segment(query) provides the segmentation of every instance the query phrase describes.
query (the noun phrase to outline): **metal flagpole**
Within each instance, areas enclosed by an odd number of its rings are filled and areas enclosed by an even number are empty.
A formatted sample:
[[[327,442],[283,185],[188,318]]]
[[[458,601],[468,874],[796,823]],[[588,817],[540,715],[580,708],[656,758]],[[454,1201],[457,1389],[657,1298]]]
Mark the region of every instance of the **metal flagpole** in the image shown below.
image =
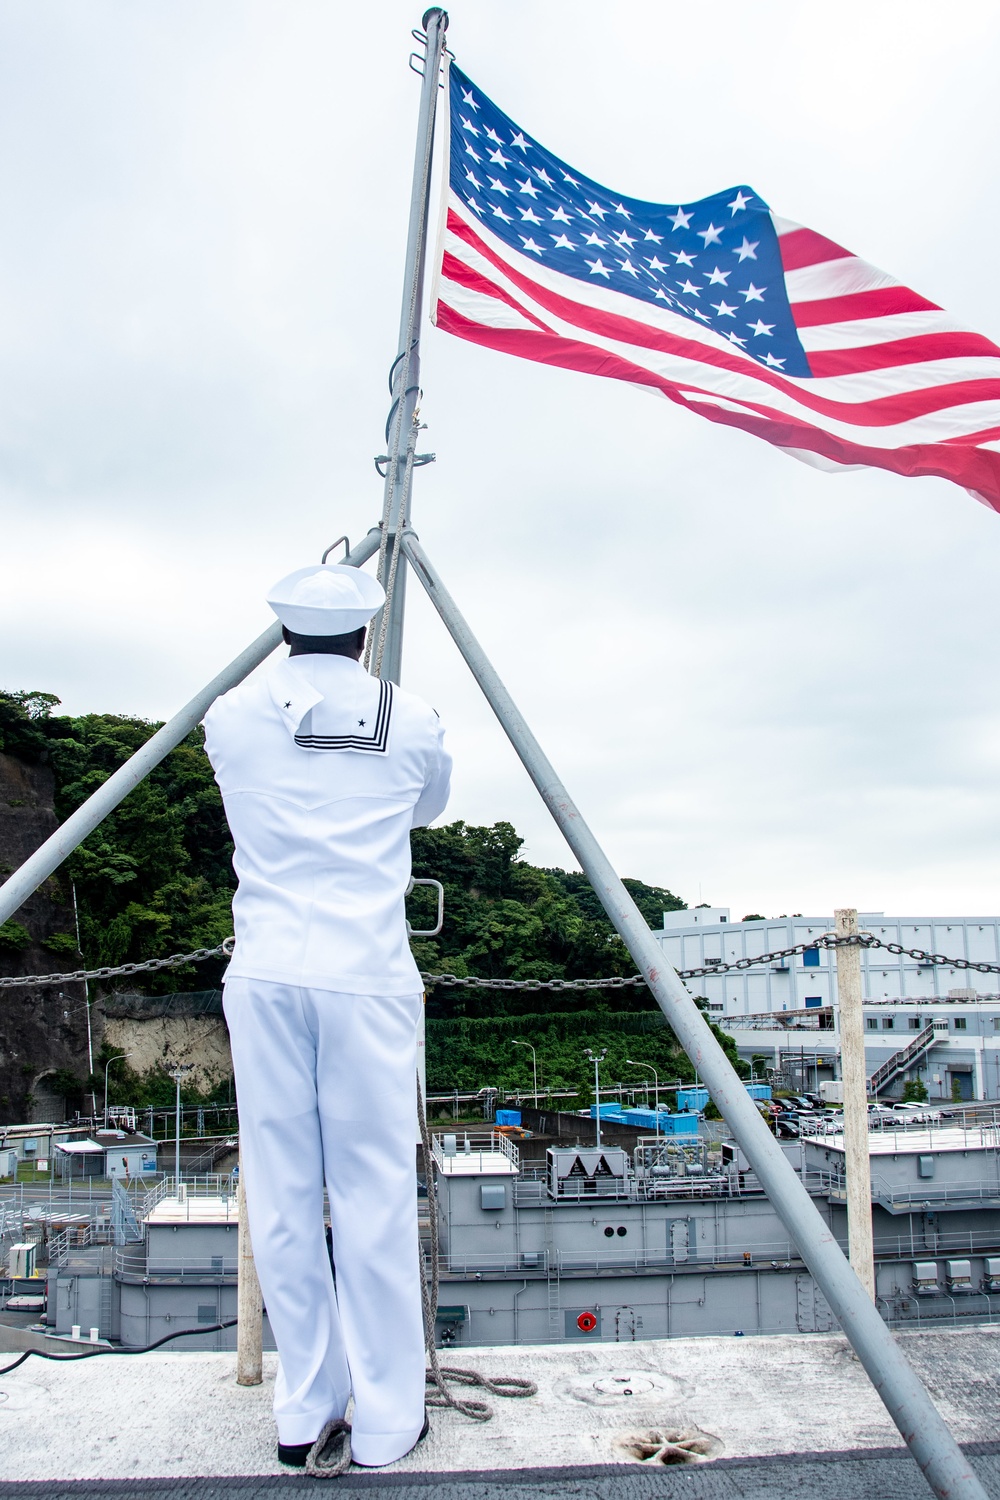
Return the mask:
[[[767,1195],[826,1298],[897,1427],[936,1495],[943,1500],[988,1500],[980,1482],[825,1223],[678,975],[664,960],[660,946],[570,796],[412,531],[402,532],[401,547],[608,914],[678,1038],[735,1135]]]
[[[387,590],[387,603],[373,627],[366,662],[375,674],[399,684],[400,679],[406,576],[406,564],[397,547],[398,530],[409,522],[413,470],[432,456],[416,454],[420,366],[419,348],[434,131],[440,69],[448,23],[447,11],[434,6],[422,18],[426,44],[414,163],[398,347],[390,375],[391,405],[386,430],[387,454],[377,462],[384,465],[385,479],[378,577]]]
[[[253,642],[119,768],[0,886],[0,924],[4,923],[121,801],[196,727],[217,697],[239,684],[281,644],[281,627],[276,622]],[[379,532],[373,529],[344,561],[358,567],[374,554],[379,544]]]

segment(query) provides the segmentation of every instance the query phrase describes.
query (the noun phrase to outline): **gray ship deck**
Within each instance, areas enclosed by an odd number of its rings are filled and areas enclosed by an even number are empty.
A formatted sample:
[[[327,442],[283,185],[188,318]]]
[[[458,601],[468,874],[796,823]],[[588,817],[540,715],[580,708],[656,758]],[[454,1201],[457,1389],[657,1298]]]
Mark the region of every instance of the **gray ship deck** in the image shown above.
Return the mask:
[[[453,1500],[498,1500],[509,1493],[594,1500],[643,1500],[652,1495],[697,1500],[810,1493],[811,1500],[910,1500],[923,1494],[923,1483],[859,1365],[840,1335],[686,1339],[598,1345],[456,1351],[456,1362],[494,1374],[515,1371],[539,1382],[537,1398],[495,1401],[495,1418],[484,1427],[450,1412],[433,1412],[431,1436],[411,1457],[379,1473],[354,1470],[337,1485],[338,1495],[398,1500],[435,1493]],[[314,1485],[276,1464],[270,1406],[275,1360],[267,1355],[262,1387],[237,1388],[231,1354],[160,1354],[92,1359],[64,1366],[33,1360],[0,1380],[0,1432],[4,1454],[2,1500],[54,1500],[56,1496],[145,1500],[154,1495],[190,1496],[192,1500],[249,1500]],[[982,1326],[958,1331],[906,1333],[899,1337],[956,1435],[974,1456],[989,1493],[1000,1498],[1000,1447],[997,1436],[999,1330]],[[717,1457],[703,1463],[667,1468],[641,1465],[623,1447],[629,1435],[652,1430],[703,1433],[718,1441]]]

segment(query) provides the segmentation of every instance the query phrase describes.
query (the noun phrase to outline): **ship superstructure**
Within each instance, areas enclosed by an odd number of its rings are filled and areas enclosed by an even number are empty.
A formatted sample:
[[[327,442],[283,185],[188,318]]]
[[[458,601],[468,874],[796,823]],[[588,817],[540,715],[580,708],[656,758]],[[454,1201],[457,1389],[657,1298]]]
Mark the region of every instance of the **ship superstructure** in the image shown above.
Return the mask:
[[[573,1339],[612,1341],[693,1335],[816,1332],[837,1326],[829,1307],[736,1143],[647,1138],[634,1147],[559,1146],[548,1149],[544,1165],[522,1165],[517,1144],[498,1131],[434,1135],[433,1166],[437,1188],[441,1261],[438,1331],[441,1342],[467,1344],[540,1343]],[[948,1126],[871,1132],[872,1191],[879,1309],[891,1324],[989,1319],[1000,1310],[1000,1133],[995,1126]],[[819,1134],[782,1146],[837,1241],[847,1244],[843,1137]]]

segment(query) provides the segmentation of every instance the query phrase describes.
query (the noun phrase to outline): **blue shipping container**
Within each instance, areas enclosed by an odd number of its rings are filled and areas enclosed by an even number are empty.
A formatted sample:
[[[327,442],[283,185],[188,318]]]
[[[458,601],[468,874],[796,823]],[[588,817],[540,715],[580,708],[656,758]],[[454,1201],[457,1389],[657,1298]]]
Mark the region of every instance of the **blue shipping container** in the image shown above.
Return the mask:
[[[497,1109],[495,1115],[495,1121],[498,1126],[520,1126],[522,1121],[522,1115],[520,1110],[515,1110]]]
[[[600,1104],[600,1111],[602,1119],[607,1116],[619,1115],[623,1109],[620,1101],[616,1102],[613,1101]],[[597,1112],[597,1107],[593,1104],[590,1108],[590,1117],[596,1120]]]
[[[700,1111],[704,1109],[709,1099],[709,1093],[706,1088],[698,1087],[691,1087],[684,1089],[678,1089],[677,1094],[677,1105],[678,1111]]]
[[[770,1100],[772,1096],[771,1086],[766,1084],[756,1083],[745,1084],[745,1086],[750,1097],[756,1100]]]
[[[699,1118],[696,1113],[688,1113],[666,1114],[660,1113],[660,1129],[662,1134],[678,1136],[683,1135],[698,1136]]]

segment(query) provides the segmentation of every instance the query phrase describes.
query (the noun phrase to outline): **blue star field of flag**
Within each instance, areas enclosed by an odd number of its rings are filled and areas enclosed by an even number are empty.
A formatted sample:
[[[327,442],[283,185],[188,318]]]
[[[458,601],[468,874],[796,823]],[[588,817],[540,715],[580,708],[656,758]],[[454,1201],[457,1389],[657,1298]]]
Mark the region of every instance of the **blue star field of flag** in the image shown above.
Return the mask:
[[[562,162],[521,130],[452,62],[450,186],[485,226],[511,248],[570,277],[600,285],[702,324],[767,367],[786,374],[809,377],[810,370],[794,324],[785,287],[777,235],[766,204],[745,185],[686,205],[662,205],[615,195]]]

